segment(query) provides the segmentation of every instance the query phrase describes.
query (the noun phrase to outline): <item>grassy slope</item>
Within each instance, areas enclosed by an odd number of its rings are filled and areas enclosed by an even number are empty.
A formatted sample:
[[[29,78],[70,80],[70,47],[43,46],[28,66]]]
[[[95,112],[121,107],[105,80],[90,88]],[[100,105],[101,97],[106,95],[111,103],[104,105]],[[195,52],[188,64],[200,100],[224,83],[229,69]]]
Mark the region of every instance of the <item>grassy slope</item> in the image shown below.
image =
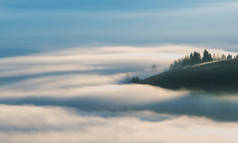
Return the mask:
[[[221,91],[230,90],[234,90],[238,89],[238,59],[231,59],[233,60],[221,61],[213,62],[190,66],[185,67],[168,71],[148,78],[142,81],[143,83],[148,84],[160,86],[166,88],[173,89],[177,89],[184,88],[198,90],[196,89],[208,90]]]

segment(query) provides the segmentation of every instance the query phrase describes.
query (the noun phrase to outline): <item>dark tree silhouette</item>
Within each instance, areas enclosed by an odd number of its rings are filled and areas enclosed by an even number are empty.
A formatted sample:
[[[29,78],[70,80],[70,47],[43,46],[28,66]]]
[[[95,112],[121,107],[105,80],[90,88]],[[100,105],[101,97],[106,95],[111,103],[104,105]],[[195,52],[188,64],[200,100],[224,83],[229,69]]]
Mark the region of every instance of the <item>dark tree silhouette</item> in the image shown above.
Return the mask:
[[[203,55],[202,62],[206,62],[213,61],[212,56],[207,50],[204,50]]]
[[[171,63],[170,68],[177,68],[186,66],[191,65],[202,63],[202,59],[201,56],[199,52],[194,52],[189,55],[191,56],[186,56],[183,58],[176,60],[172,65]]]
[[[231,60],[232,59],[232,55],[229,54],[227,57],[227,60]]]
[[[218,61],[231,60],[233,59],[232,55],[230,54],[226,56],[225,54],[222,54],[220,57],[219,54],[213,54],[213,56],[206,50],[205,51],[204,49],[203,56],[202,58],[199,52],[194,52],[189,55],[191,56],[186,56],[183,58],[177,60],[172,64],[170,65],[170,69],[179,68],[192,65],[208,62],[214,61]],[[234,57],[234,59],[238,59],[238,55]]]
[[[200,53],[196,52],[192,53],[190,55],[190,63],[191,65],[196,64],[202,63],[201,62],[201,57]]]

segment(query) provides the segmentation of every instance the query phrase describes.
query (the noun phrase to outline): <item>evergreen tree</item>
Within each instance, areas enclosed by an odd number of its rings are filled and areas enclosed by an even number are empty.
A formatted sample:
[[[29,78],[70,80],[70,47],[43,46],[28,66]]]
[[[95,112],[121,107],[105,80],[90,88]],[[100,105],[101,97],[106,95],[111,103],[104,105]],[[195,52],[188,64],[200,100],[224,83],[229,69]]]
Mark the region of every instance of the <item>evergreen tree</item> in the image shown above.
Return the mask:
[[[208,62],[213,61],[211,54],[206,50],[204,50],[203,55],[202,62]]]
[[[231,60],[232,59],[232,55],[229,54],[227,57],[227,60]]]
[[[190,55],[190,61],[192,65],[195,64],[201,63],[201,57],[200,53],[196,52],[192,53]]]
[[[170,66],[171,69],[176,68],[178,68],[191,65],[207,62],[218,60],[229,60],[233,59],[232,55],[230,54],[227,56],[223,54],[220,57],[218,53],[217,54],[213,54],[213,56],[206,50],[204,50],[202,59],[201,56],[199,52],[194,52],[189,55],[190,56],[184,56],[186,57],[177,60],[172,64]],[[238,55],[237,54],[234,58],[234,59],[238,59]]]

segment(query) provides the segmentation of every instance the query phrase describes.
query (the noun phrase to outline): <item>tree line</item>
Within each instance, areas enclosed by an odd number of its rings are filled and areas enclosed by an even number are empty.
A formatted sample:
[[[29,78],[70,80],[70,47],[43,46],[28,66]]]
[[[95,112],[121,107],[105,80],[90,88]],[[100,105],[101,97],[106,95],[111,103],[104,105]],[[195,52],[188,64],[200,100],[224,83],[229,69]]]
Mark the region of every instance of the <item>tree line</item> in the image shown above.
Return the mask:
[[[189,65],[193,65],[207,62],[216,61],[229,60],[234,59],[238,59],[238,55],[234,57],[230,54],[227,55],[227,56],[224,54],[223,53],[220,57],[218,54],[213,54],[212,56],[212,54],[207,51],[209,50],[204,50],[202,57],[201,54],[199,52],[195,52],[191,53],[188,57],[188,55],[183,58],[179,59],[174,61],[174,63],[170,65],[170,69],[178,68],[179,67],[183,67]]]

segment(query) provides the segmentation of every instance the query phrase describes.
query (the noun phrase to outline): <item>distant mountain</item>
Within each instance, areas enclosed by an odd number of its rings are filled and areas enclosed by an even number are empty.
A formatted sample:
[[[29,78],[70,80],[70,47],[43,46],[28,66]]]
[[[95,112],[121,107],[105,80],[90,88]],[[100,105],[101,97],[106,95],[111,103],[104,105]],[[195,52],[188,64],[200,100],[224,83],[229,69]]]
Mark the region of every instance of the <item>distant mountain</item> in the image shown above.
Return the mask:
[[[154,85],[170,89],[184,89],[182,88],[193,90],[215,91],[214,92],[238,91],[238,59],[230,59],[228,60],[216,61],[201,63],[202,64],[189,65],[182,67],[177,68],[173,68],[167,71],[140,81],[140,83]]]

